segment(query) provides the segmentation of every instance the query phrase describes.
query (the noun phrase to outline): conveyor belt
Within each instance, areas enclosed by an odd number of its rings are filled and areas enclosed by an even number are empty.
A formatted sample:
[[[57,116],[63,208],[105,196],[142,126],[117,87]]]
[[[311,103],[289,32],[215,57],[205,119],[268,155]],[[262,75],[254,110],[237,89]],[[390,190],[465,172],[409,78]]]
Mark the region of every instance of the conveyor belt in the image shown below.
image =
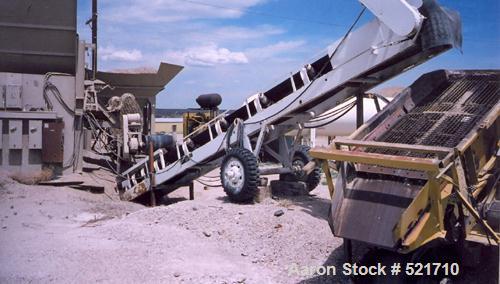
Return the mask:
[[[283,165],[287,164],[287,157],[281,157],[289,150],[284,149],[278,154],[271,146],[287,133],[348,99],[368,90],[385,81],[453,47],[461,45],[461,27],[458,15],[442,8],[434,0],[428,0],[417,10],[407,5],[402,5],[403,10],[409,8],[424,18],[418,33],[410,37],[394,32],[377,17],[388,16],[377,12],[375,19],[358,28],[351,30],[335,44],[331,46],[323,56],[295,72],[279,84],[267,91],[250,96],[241,107],[230,114],[222,114],[206,124],[198,130],[184,137],[174,153],[164,161],[155,160],[154,179],[150,188],[157,190],[175,189],[203,175],[219,166],[229,146],[238,144],[253,152],[255,156],[271,155]],[[148,183],[149,171],[147,161],[143,160],[122,173],[125,178],[121,183],[122,191],[128,193],[128,201],[146,192],[136,189]],[[157,153],[156,157],[166,158],[163,153]],[[237,128],[231,130],[230,125]]]

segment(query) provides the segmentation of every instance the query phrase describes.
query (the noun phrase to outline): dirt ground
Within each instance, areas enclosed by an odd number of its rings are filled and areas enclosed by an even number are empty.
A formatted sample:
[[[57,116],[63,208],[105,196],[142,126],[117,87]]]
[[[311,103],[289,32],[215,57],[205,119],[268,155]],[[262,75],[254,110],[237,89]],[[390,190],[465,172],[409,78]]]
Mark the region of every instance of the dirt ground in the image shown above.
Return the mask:
[[[168,205],[152,208],[134,203],[120,201],[113,189],[113,176],[100,172],[90,177],[106,185],[105,194],[95,194],[66,187],[42,186],[20,184],[5,176],[1,177],[0,196],[0,282],[78,282],[83,279],[87,282],[101,282],[228,283],[287,283],[307,280],[310,276],[288,275],[290,265],[321,265],[334,256],[338,259],[342,253],[340,246],[342,241],[332,236],[325,218],[328,211],[327,186],[320,186],[308,196],[277,200],[269,198],[260,203],[244,205],[230,203],[221,188],[210,188],[206,191],[201,184],[195,184],[195,200],[188,200],[188,188],[182,188],[172,194],[165,200]],[[277,217],[273,214],[278,210],[283,210],[284,215]],[[343,277],[335,280],[347,282]]]
[[[274,199],[268,198],[259,203],[244,205],[230,203],[221,188],[210,188],[206,191],[200,183],[195,184],[195,200],[188,200],[188,188],[182,188],[168,196],[164,205],[152,208],[134,203],[120,201],[113,188],[113,176],[101,170],[87,177],[106,186],[105,194],[96,194],[67,187],[41,186],[19,184],[3,174],[0,178],[0,283],[48,282],[69,283],[76,282],[155,283],[349,283],[349,279],[340,273],[330,277],[290,274],[292,267],[331,265],[341,268],[345,260],[341,240],[332,236],[326,220],[329,204],[327,186],[321,185],[308,196]],[[277,210],[282,210],[284,215],[274,216]]]

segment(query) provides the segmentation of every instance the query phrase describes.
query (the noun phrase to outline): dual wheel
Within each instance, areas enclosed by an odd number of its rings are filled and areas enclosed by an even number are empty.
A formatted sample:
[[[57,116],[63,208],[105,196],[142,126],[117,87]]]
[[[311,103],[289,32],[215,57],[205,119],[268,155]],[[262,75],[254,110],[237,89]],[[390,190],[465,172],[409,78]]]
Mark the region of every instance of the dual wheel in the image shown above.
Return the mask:
[[[253,200],[257,194],[260,179],[257,159],[252,152],[244,148],[232,148],[227,153],[222,162],[220,175],[223,187],[230,200],[234,202],[248,202]],[[309,191],[317,187],[320,181],[320,171],[317,166],[311,173],[307,175],[303,173],[280,175],[280,180],[293,181],[300,181],[305,182]],[[302,167],[312,159],[308,154],[309,147],[302,146],[294,153],[293,165]]]
[[[316,188],[319,184],[321,180],[321,174],[320,169],[317,165],[308,175],[302,171],[298,171],[292,174],[280,174],[280,180],[285,181],[289,181],[296,182],[300,181],[305,183],[309,192]],[[302,145],[295,151],[293,159],[292,164],[293,168],[303,168],[306,164],[312,160],[312,158],[309,154],[310,147]]]

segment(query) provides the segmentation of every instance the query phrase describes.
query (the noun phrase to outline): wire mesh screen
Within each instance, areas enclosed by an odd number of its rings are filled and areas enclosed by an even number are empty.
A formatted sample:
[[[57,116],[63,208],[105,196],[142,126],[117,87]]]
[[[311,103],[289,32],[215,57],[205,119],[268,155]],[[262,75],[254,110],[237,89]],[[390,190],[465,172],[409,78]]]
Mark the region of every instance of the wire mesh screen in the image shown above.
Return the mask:
[[[498,103],[500,95],[499,82],[499,75],[490,73],[467,74],[445,81],[436,88],[393,126],[375,140],[380,142],[449,147],[454,147],[458,145],[488,111]],[[367,152],[395,155],[430,158],[434,155],[407,151],[367,148]]]

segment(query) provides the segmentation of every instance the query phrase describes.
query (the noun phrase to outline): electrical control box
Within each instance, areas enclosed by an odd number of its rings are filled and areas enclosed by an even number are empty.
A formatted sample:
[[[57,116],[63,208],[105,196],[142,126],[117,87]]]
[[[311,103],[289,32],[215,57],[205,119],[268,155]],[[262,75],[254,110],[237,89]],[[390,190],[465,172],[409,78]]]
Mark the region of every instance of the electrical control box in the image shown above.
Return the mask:
[[[42,121],[40,120],[30,120],[29,122],[28,135],[28,139],[29,149],[42,149]]]
[[[58,121],[56,122],[44,122],[42,130],[42,161],[46,163],[62,163],[64,154],[64,137],[63,133],[64,127],[64,121]]]
[[[22,109],[22,96],[21,98],[22,92],[22,86],[18,85],[6,85],[5,88],[5,104],[6,108],[11,109]]]
[[[9,149],[22,149],[22,120],[9,120],[8,123],[8,131]]]

